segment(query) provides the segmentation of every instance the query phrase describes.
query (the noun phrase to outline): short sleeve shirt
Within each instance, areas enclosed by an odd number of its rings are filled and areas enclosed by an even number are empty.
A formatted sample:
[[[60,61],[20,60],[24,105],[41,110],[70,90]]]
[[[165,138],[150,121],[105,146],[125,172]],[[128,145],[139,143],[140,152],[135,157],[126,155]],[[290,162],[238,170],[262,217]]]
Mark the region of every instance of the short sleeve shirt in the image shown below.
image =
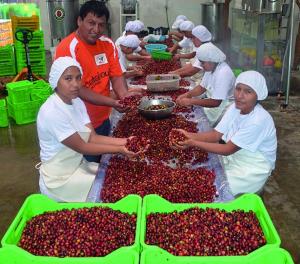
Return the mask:
[[[95,45],[90,45],[81,40],[74,32],[60,42],[56,49],[56,58],[64,56],[71,56],[79,62],[83,71],[82,82],[84,86],[104,96],[109,96],[110,78],[113,77],[122,76],[122,71],[119,62],[117,50],[113,42],[109,37],[102,36],[98,39]],[[85,104],[92,123],[95,128],[101,125],[104,120],[108,119],[111,109],[110,107],[104,106],[98,106],[85,101]]]
[[[235,103],[233,103],[227,110],[222,119],[219,123],[215,128],[215,130],[223,134],[222,139],[226,142],[230,141],[239,147],[247,150],[252,152],[260,151],[269,162],[274,169],[275,165],[277,145],[277,141],[275,125],[271,116],[260,104],[257,104],[253,110],[248,114],[244,115],[240,114],[240,110],[236,108]]]

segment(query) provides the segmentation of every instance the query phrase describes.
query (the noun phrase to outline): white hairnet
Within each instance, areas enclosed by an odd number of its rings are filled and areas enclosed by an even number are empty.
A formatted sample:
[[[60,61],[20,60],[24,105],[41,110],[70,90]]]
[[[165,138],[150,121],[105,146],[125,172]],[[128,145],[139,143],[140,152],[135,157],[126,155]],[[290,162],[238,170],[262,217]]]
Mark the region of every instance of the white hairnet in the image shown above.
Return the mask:
[[[136,33],[138,33],[144,29],[144,25],[143,22],[139,21],[140,20],[136,20],[134,21],[130,21],[126,23],[125,27],[125,31],[130,31]]]
[[[134,35],[129,35],[125,36],[121,39],[120,44],[126,47],[132,48],[136,49],[135,48],[139,47],[140,43],[141,42],[137,36],[133,34]]]
[[[192,31],[192,35],[193,35],[197,38],[202,42],[210,42],[212,38],[212,36],[208,29],[204,26],[203,25],[199,25],[195,27],[194,27]]]
[[[49,75],[49,83],[53,90],[54,89],[58,86],[57,85],[59,80],[62,75],[66,69],[72,66],[76,66],[80,71],[82,75],[82,69],[80,65],[76,60],[71,57],[66,57],[68,56],[64,57],[60,57],[53,62]]]
[[[226,60],[226,56],[220,49],[210,42],[202,44],[198,49],[197,48],[196,55],[199,61],[212,62],[218,63]]]
[[[172,26],[172,29],[179,29],[181,23],[185,21],[186,20],[180,19],[177,20],[176,19]]]
[[[265,100],[268,95],[268,89],[266,83],[266,81],[263,75],[256,71],[250,70],[251,71],[246,71],[239,74],[236,80],[235,85],[235,86],[239,83],[244,84],[250,87],[256,92],[258,101],[259,100]]]
[[[175,20],[175,21],[180,19],[185,21],[188,20],[186,16],[182,15],[178,15]]]
[[[194,26],[193,22],[189,21],[183,21],[179,26],[180,31],[191,31],[193,30]]]

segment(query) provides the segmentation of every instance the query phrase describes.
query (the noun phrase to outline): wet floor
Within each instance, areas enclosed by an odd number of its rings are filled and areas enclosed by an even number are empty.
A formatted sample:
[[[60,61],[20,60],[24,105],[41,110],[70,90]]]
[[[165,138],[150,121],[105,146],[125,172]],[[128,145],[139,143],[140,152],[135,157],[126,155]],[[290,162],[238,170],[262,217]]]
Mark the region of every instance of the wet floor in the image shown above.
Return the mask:
[[[288,107],[285,111],[281,111],[279,105],[284,102],[275,97],[271,97],[263,104],[270,112],[274,119],[277,130],[279,144],[276,168],[266,186],[263,197],[266,206],[275,226],[278,231],[282,241],[282,247],[288,250],[293,257],[295,263],[300,263],[300,161],[300,97],[292,96]],[[0,236],[1,238],[15,216],[26,197],[31,194],[38,192],[38,171],[34,168],[39,159],[39,153],[35,123],[21,126],[15,125],[12,120],[9,128],[0,128],[0,152],[1,162],[0,177],[1,181],[0,188],[0,210],[1,214],[0,229]]]

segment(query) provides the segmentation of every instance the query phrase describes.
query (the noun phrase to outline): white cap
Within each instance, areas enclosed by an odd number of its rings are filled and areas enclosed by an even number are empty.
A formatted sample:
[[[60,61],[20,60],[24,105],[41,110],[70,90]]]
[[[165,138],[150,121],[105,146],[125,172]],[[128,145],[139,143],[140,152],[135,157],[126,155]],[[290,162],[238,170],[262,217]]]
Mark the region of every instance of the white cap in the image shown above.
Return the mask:
[[[199,26],[194,27],[192,31],[192,34],[202,42],[210,42],[212,38],[212,35],[206,27],[202,25],[197,25]]]
[[[268,89],[266,83],[266,81],[263,75],[256,71],[251,70],[251,71],[242,72],[242,73],[238,75],[237,80],[236,78],[235,86],[240,83],[243,84],[244,84],[250,87],[256,92],[258,101],[259,100],[263,100],[267,98],[268,94]]]
[[[218,63],[226,60],[226,56],[220,49],[210,42],[202,44],[198,49],[197,48],[196,55],[199,61],[212,62]]]
[[[186,20],[180,19],[176,20],[175,20],[172,26],[172,29],[177,29],[178,30],[181,23],[185,21]]]
[[[55,60],[52,65],[51,68],[49,75],[49,83],[53,90],[54,89],[58,86],[57,85],[59,80],[62,75],[66,69],[72,66],[76,66],[80,71],[82,75],[82,69],[80,65],[76,60],[71,57],[66,57],[68,56],[64,57],[60,57]]]
[[[130,31],[136,33],[138,33],[144,29],[144,24],[140,20],[136,20],[134,21],[130,21],[126,23],[125,27],[125,31]]]
[[[180,31],[191,31],[193,30],[194,26],[193,22],[189,21],[183,21],[179,26]]]
[[[175,20],[175,21],[180,19],[185,21],[188,20],[186,16],[182,15],[178,15]]]
[[[139,39],[136,35],[132,34],[133,35],[129,35],[122,37],[121,41],[120,39],[120,44],[126,47],[137,49],[135,48],[139,47],[141,41]]]

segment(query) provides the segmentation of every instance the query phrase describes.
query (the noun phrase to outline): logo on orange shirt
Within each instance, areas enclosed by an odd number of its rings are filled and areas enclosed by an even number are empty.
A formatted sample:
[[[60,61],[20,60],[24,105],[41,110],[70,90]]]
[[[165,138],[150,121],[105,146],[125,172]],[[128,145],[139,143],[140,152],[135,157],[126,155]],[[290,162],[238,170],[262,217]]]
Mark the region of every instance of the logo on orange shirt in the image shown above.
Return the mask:
[[[100,66],[98,65],[102,65],[108,63],[107,58],[105,53],[102,53],[94,56],[96,64],[96,65]]]

